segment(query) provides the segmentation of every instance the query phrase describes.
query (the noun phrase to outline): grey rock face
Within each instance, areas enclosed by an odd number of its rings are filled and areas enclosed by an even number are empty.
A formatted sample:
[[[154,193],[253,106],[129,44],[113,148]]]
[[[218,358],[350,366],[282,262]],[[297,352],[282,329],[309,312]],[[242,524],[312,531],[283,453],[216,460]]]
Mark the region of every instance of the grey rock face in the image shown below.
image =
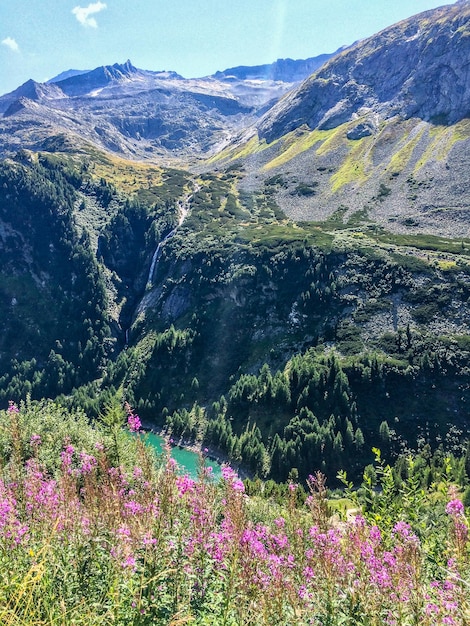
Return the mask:
[[[350,120],[363,108],[373,111],[385,119],[398,114],[404,118],[417,117],[427,121],[450,124],[470,115],[470,3],[464,2],[426,12],[397,24],[337,55],[294,91],[272,108],[263,118],[258,127],[260,135],[270,141],[306,123],[311,128],[329,129]]]
[[[351,140],[358,140],[365,137],[372,135],[375,129],[372,123],[367,122],[365,123],[361,123],[351,129],[347,133],[347,138]]]

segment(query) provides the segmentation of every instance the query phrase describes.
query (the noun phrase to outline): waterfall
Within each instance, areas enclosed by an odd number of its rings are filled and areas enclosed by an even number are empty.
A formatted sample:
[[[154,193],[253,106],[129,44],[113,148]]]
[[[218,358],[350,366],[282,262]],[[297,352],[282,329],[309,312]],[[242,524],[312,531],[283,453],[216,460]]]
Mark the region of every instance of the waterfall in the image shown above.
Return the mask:
[[[146,289],[150,289],[152,287],[153,279],[154,274],[156,265],[160,256],[161,256],[162,245],[175,234],[177,228],[175,228],[167,234],[159,243],[152,257],[152,260],[147,280]]]
[[[185,200],[178,203],[178,210],[179,216],[177,225],[160,241],[154,253],[153,254],[149,272],[146,286],[146,290],[149,290],[153,284],[153,278],[156,266],[161,254],[163,244],[175,235],[178,229],[183,223],[189,211],[189,204],[193,194],[192,193],[183,199]],[[199,188],[195,185],[195,191]]]
[[[134,314],[134,318],[137,312],[145,306],[147,301],[150,296],[149,292],[153,285],[153,280],[155,273],[157,264],[162,252],[163,244],[174,236],[179,228],[183,223],[189,212],[189,207],[193,194],[199,190],[199,186],[197,183],[193,183],[193,192],[187,195],[179,202],[177,207],[178,213],[178,221],[174,228],[169,232],[165,236],[158,244],[153,254],[147,279],[145,293]],[[124,331],[125,345],[128,346],[130,337],[130,327]]]

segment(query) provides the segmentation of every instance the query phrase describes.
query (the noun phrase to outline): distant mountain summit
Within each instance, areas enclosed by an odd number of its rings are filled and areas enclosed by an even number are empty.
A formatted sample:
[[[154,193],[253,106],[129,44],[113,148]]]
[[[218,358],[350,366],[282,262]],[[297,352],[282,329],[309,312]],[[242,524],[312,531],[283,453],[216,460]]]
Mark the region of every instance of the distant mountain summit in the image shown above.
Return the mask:
[[[20,109],[22,101],[24,104],[25,99],[33,102],[57,100],[64,97],[64,94],[58,86],[52,84],[40,83],[30,79],[12,92],[0,98],[0,112],[7,116],[12,114]]]
[[[102,66],[88,72],[77,74],[56,82],[63,92],[70,96],[84,95],[95,89],[103,88],[110,84],[131,79],[139,75],[140,71],[128,60],[123,64],[116,64],[109,66]]]
[[[25,97],[34,100],[39,100],[45,98],[49,98],[51,99],[63,96],[61,89],[53,85],[43,83],[39,83],[31,79],[30,79],[9,95],[13,98]]]
[[[344,49],[342,48],[331,54],[324,54],[304,60],[280,59],[270,64],[259,65],[255,66],[239,66],[216,72],[213,78],[220,79],[228,79],[233,78],[241,80],[247,80],[266,79],[291,83],[300,82],[310,75],[328,60]]]
[[[85,70],[70,69],[65,71],[64,71],[57,75],[47,81],[47,83],[54,83],[59,82],[68,78],[88,73],[90,71],[89,69]]]

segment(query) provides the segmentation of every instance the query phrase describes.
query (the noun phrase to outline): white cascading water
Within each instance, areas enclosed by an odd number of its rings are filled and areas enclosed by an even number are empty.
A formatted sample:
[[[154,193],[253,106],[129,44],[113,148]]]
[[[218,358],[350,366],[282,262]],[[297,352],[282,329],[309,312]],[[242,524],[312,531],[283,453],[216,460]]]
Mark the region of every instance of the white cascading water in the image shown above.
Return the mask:
[[[177,226],[168,233],[159,243],[153,255],[146,286],[146,291],[152,287],[154,274],[156,265],[161,254],[162,246],[165,242],[174,236],[178,229],[183,223],[189,211],[189,204],[192,194],[178,204],[179,217]]]
[[[189,207],[193,194],[199,189],[199,185],[194,185],[194,189],[192,193],[187,195],[182,201],[178,203],[178,212],[179,216],[177,225],[161,240],[153,254],[146,285],[147,294],[153,285],[153,279],[158,261],[161,255],[163,244],[174,236],[179,228],[183,223],[189,212]],[[129,339],[130,329],[125,330],[125,345],[129,345]],[[147,300],[146,295],[145,294],[140,306]]]

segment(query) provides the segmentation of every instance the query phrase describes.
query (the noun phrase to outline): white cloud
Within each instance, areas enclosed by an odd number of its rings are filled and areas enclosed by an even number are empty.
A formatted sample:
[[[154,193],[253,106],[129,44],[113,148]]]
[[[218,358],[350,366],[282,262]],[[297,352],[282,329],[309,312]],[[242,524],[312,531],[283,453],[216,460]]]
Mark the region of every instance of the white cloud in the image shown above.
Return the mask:
[[[90,17],[90,15],[97,13],[107,8],[106,4],[100,1],[96,1],[98,2],[91,3],[86,7],[77,6],[71,11],[76,17],[79,23],[86,27],[97,28],[97,23],[94,17]]]
[[[17,52],[19,51],[19,47],[15,39],[14,39],[10,37],[7,37],[1,41],[1,44],[4,45],[12,50],[12,51]]]

